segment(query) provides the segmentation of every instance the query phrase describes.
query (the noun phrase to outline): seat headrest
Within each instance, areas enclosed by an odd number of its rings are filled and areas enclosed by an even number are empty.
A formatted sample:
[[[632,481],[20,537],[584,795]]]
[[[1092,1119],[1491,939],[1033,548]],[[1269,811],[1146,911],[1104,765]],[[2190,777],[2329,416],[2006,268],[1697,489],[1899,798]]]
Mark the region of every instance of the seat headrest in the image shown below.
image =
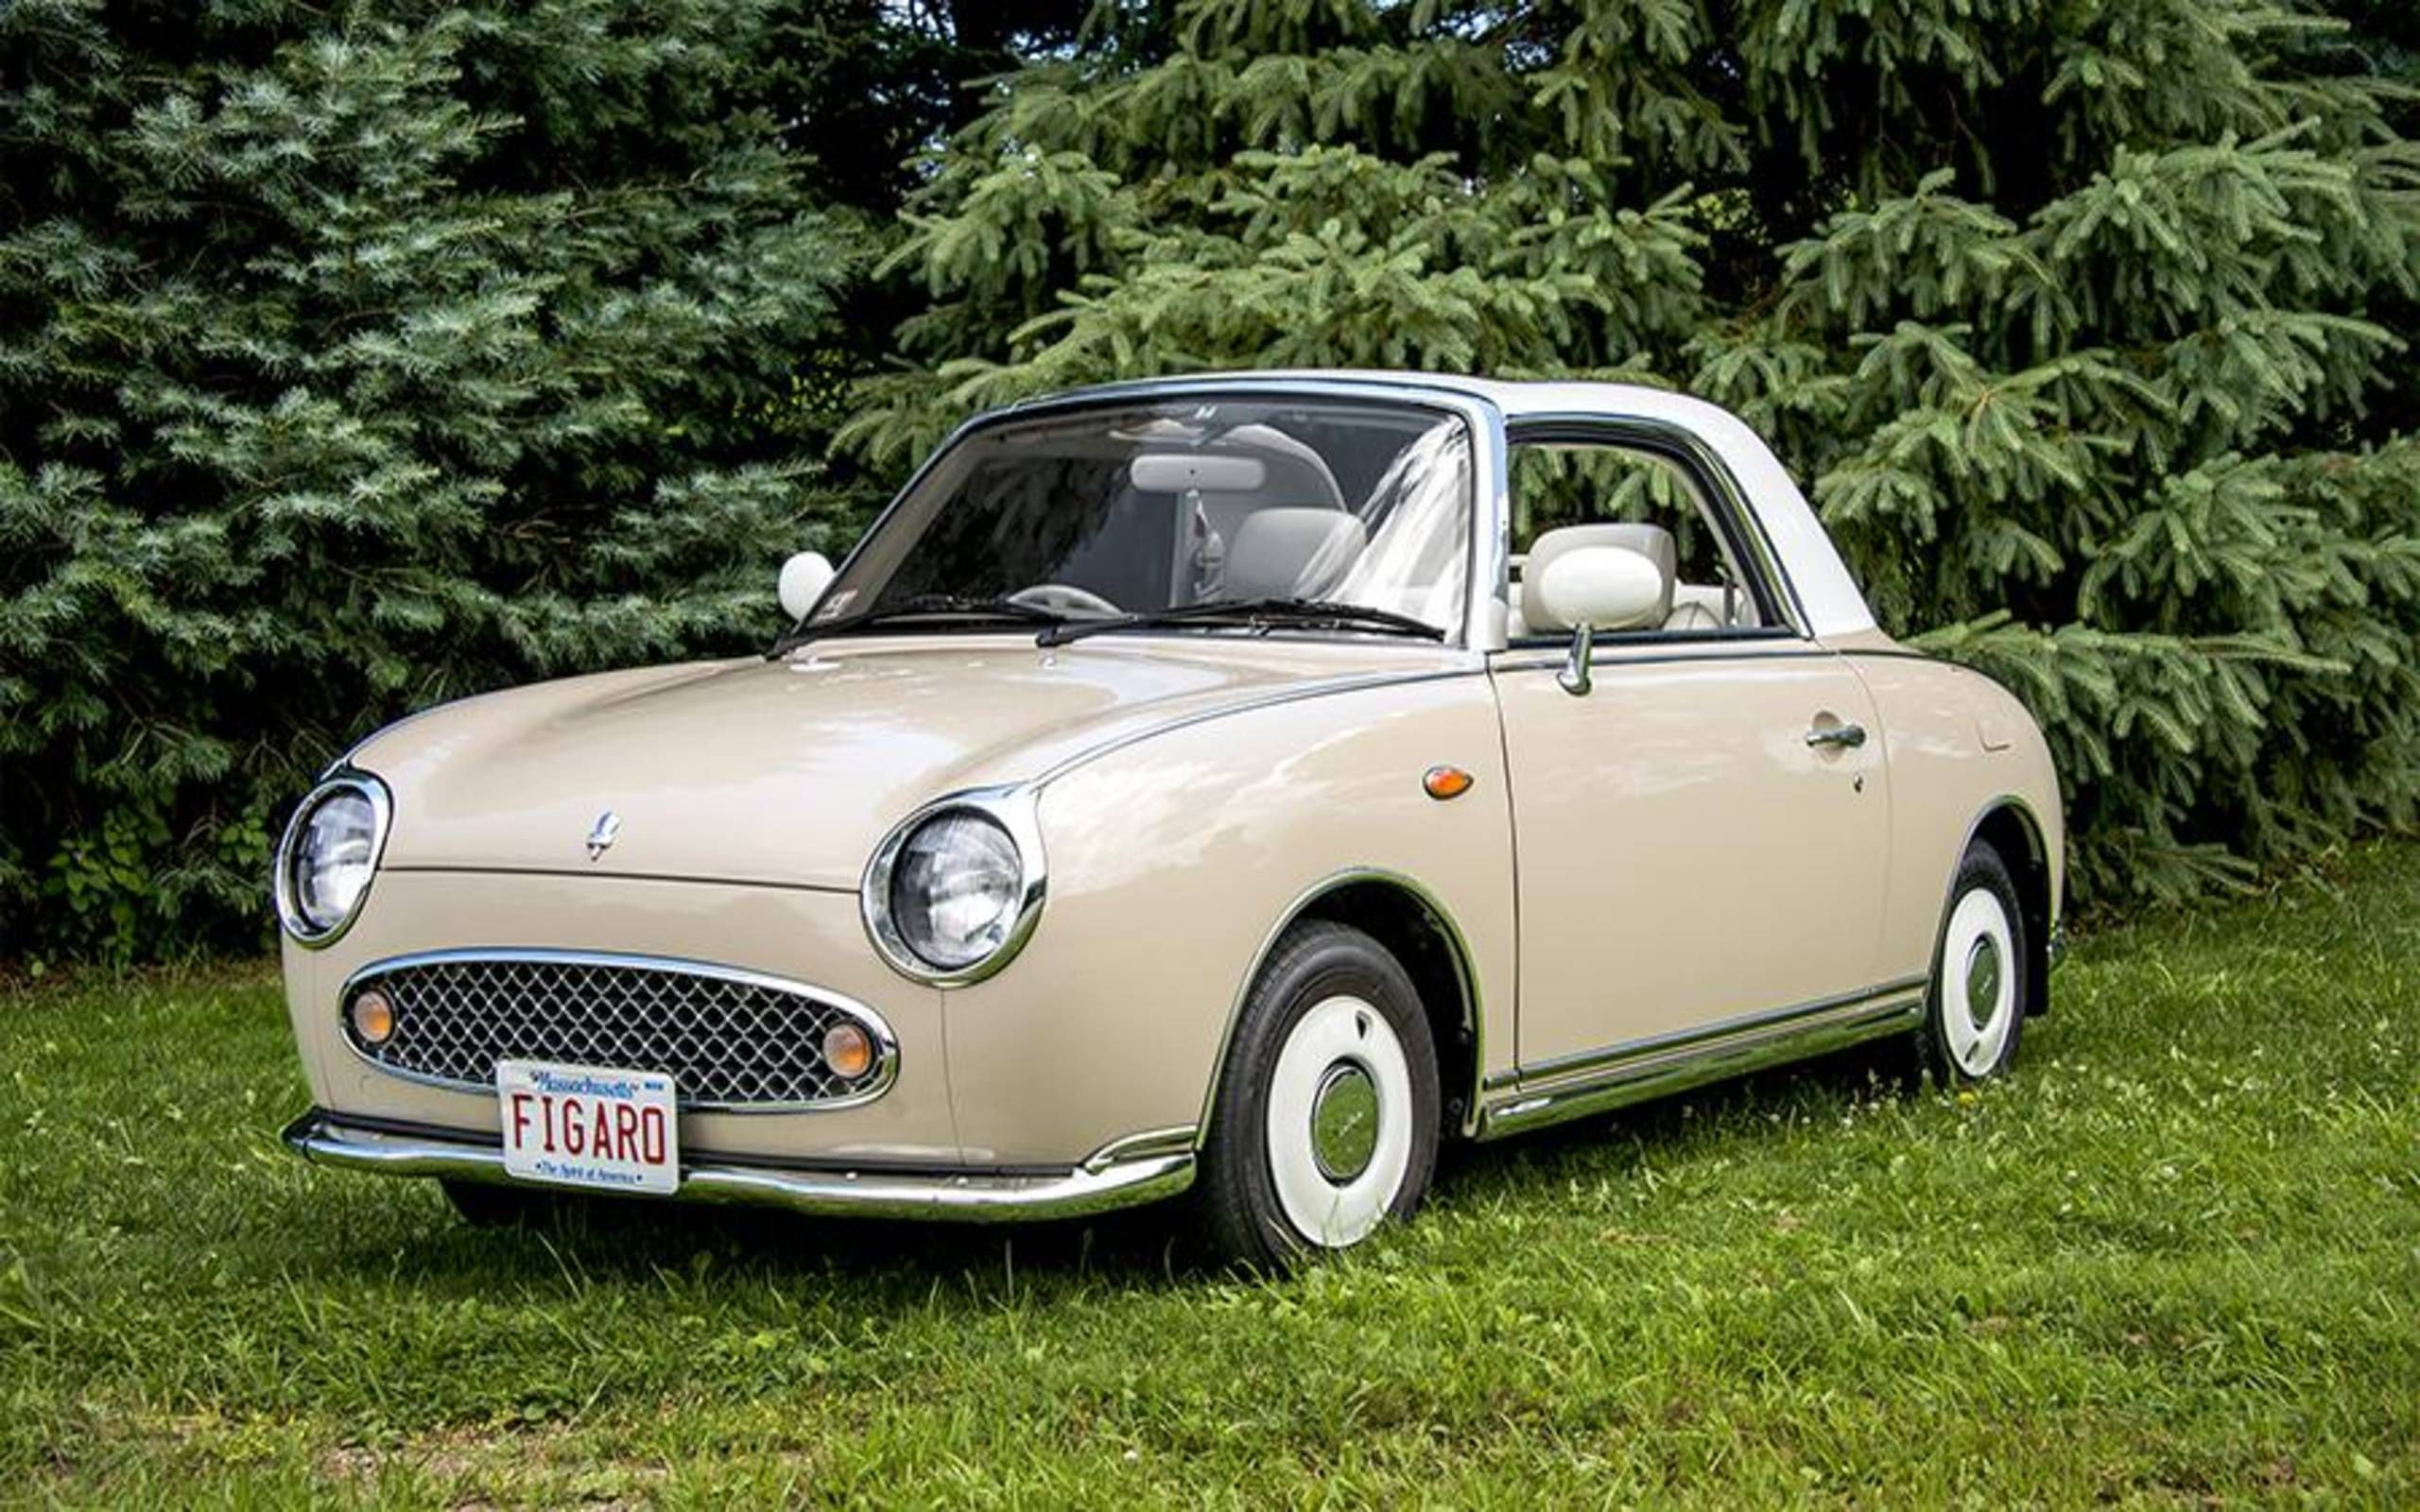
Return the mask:
[[[1367,543],[1367,529],[1357,515],[1325,507],[1257,508],[1243,519],[1227,552],[1223,593],[1232,597],[1319,597],[1334,589]]]
[[[1547,609],[1541,589],[1547,565],[1563,553],[1581,547],[1618,546],[1646,558],[1658,568],[1663,584],[1660,606],[1641,624],[1659,627],[1669,613],[1677,570],[1677,543],[1670,530],[1645,522],[1577,525],[1551,530],[1534,540],[1522,571],[1520,613],[1524,627],[1531,634],[1568,630],[1572,627]]]

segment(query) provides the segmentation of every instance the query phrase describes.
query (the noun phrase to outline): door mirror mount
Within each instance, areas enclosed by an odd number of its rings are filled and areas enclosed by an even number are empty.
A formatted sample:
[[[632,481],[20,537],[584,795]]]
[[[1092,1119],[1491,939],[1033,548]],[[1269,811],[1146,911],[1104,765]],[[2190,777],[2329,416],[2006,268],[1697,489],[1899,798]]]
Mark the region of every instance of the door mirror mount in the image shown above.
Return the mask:
[[[1558,674],[1558,683],[1567,693],[1575,696],[1586,696],[1592,690],[1593,627],[1583,622],[1574,627],[1573,637],[1564,666]]]

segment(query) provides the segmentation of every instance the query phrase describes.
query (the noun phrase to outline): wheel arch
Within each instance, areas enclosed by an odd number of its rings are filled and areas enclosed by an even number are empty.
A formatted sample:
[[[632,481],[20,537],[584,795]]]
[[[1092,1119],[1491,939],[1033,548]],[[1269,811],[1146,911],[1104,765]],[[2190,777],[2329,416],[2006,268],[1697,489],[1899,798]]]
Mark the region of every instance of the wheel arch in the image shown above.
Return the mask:
[[[1993,799],[1975,819],[1955,856],[1945,894],[1944,923],[1955,902],[1958,869],[1977,841],[1988,842],[2008,867],[2015,880],[2026,944],[2026,998],[2023,1010],[2030,1017],[2047,1013],[2049,1004],[2050,938],[2056,926],[2049,847],[2039,816],[2022,797],[2008,793]]]
[[[1392,954],[1411,979],[1430,1028],[1439,1061],[1442,1133],[1470,1130],[1475,1120],[1484,1056],[1478,980],[1467,940],[1443,903],[1418,881],[1400,872],[1362,866],[1330,874],[1297,896],[1268,932],[1238,986],[1220,1038],[1197,1134],[1197,1143],[1206,1140],[1245,1002],[1278,943],[1298,924],[1314,919],[1340,923],[1365,932]]]

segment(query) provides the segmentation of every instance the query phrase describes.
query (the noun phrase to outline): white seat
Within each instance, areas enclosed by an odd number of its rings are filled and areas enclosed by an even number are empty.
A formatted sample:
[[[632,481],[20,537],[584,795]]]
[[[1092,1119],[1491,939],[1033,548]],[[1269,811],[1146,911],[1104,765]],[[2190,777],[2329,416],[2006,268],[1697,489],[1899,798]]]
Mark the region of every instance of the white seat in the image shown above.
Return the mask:
[[[1367,530],[1360,519],[1350,512],[1320,507],[1283,507],[1257,509],[1241,519],[1224,564],[1224,596],[1242,598],[1277,597],[1319,597],[1334,590],[1367,544]]]
[[[1724,587],[1683,583],[1675,586],[1671,610],[1662,627],[1668,630],[1695,630],[1720,629],[1756,624],[1754,610],[1746,593],[1730,590],[1728,605]]]
[[[1674,631],[1697,631],[1755,627],[1760,623],[1753,602],[1744,592],[1733,591],[1733,619],[1723,618],[1725,591],[1722,587],[1675,583],[1671,607],[1660,628]],[[1532,630],[1527,625],[1517,598],[1507,619],[1507,640],[1517,640],[1529,635],[1551,633],[1547,628]],[[1520,581],[1527,582],[1531,575],[1526,563],[1517,558],[1514,564]]]

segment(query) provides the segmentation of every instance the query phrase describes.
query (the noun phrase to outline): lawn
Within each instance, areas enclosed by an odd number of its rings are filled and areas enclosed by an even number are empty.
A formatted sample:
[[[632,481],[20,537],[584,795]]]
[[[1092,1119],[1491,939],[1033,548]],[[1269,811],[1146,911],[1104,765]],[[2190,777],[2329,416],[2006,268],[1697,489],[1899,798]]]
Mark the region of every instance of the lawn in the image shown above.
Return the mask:
[[[2101,930],[2075,951],[2012,1079],[1976,1093],[1891,1091],[1845,1059],[1457,1158],[1426,1214],[1364,1257],[1272,1281],[1174,1270],[1149,1211],[1097,1228],[1013,1231],[844,1226],[661,1209],[546,1232],[476,1232],[456,1225],[434,1188],[303,1167],[275,1139],[304,1096],[267,971],[83,980],[0,998],[0,1500],[136,1503],[708,1503],[782,1497],[920,1503],[1651,1503],[2420,1502],[2420,847],[2363,849],[2329,874],[2217,910]]]

